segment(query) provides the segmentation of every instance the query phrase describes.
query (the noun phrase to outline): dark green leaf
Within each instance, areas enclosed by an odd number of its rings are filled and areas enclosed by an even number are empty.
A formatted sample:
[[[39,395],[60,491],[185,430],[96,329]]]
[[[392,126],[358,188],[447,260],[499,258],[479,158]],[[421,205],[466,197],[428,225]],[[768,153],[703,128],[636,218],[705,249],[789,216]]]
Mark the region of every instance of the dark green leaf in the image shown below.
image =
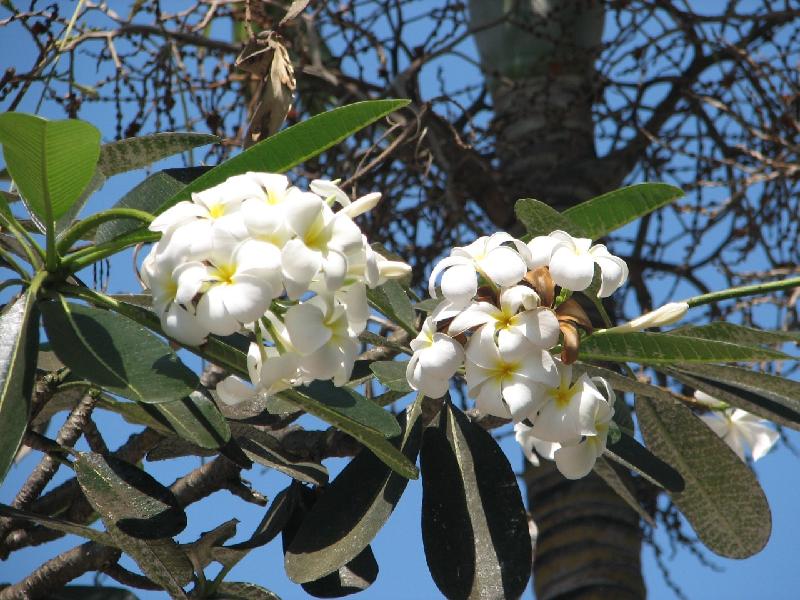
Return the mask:
[[[652,365],[662,364],[749,361],[774,360],[788,358],[783,353],[763,348],[747,346],[662,333],[642,333],[638,332],[618,333],[596,333],[581,341],[580,354],[581,360],[593,360],[619,362],[633,362]]]
[[[565,231],[575,236],[582,236],[584,231],[567,217],[543,202],[533,199],[520,199],[515,204],[515,213],[518,221],[523,224],[527,232],[526,240],[538,236],[548,235],[555,230]]]
[[[402,352],[407,352],[407,349],[400,344],[390,339],[367,330],[359,334],[359,341],[370,344],[377,347],[386,347]]]
[[[249,540],[232,545],[226,548],[237,550],[248,550],[266,545],[282,531],[290,520],[299,499],[300,487],[299,483],[293,482],[290,486],[281,491],[274,499],[262,520]]]
[[[59,301],[42,303],[41,308],[48,337],[57,355],[75,374],[124,397],[144,403],[159,403],[173,401],[189,395],[199,383],[195,373],[183,364],[170,347],[142,326],[116,313],[64,301],[62,297]]]
[[[743,345],[754,344],[758,345],[765,344],[779,344],[787,342],[800,343],[800,332],[757,329],[725,322],[715,322],[702,326],[684,326],[670,331],[669,333],[689,337],[694,337],[719,341],[724,341]]]
[[[93,529],[84,525],[73,523],[68,521],[13,508],[0,503],[0,515],[10,518],[17,519],[23,519],[54,530],[76,535],[96,542],[108,546],[115,546],[114,541],[107,533]]]
[[[0,317],[0,481],[1,483],[14,459],[28,424],[37,357],[39,336],[38,313],[35,302],[30,293],[26,293],[5,308]]]
[[[733,406],[793,429],[800,429],[800,383],[782,378],[735,367],[726,367],[718,365],[684,365],[678,370],[669,368],[666,372],[683,383],[710,395]],[[751,385],[754,381],[760,382],[762,387]],[[770,389],[782,392],[778,394],[767,391]],[[742,387],[742,382],[750,382],[746,387]]]
[[[307,593],[317,597],[340,597],[362,591],[371,585],[377,577],[378,571],[378,566],[370,546],[366,546],[356,557],[336,571],[316,580],[306,582],[301,585]],[[297,501],[290,519],[282,531],[282,541],[285,554],[291,546],[295,537],[315,503],[316,497],[312,490],[299,486],[297,490]]]
[[[407,293],[397,281],[391,280],[376,288],[367,290],[367,295],[370,304],[387,317],[399,325],[411,335],[416,336],[415,319],[414,311]]]
[[[212,401],[199,391],[194,391],[188,397],[174,401],[141,406],[149,415],[159,420],[173,431],[180,437],[203,448],[210,449],[220,448],[227,443],[231,436],[230,430],[227,422]]]
[[[432,313],[435,308],[442,302],[442,298],[429,298],[425,300],[414,304],[413,307],[416,310],[427,313]]]
[[[771,514],[766,498],[752,470],[735,455],[724,441],[682,404],[659,402],[642,397],[636,400],[636,410],[643,436],[647,444],[677,468],[687,483],[683,492],[671,494],[673,502],[682,511],[706,546],[715,553],[732,558],[746,558],[760,551],[768,541],[771,531]]]
[[[144,167],[175,154],[197,147],[219,142],[220,138],[214,135],[207,134],[180,132],[165,132],[124,139],[106,144],[101,147],[98,163],[98,167],[106,177]]]
[[[69,585],[64,587],[57,591],[52,593],[47,596],[47,600],[138,600],[137,596],[128,590],[114,587],[102,586]]]
[[[299,457],[284,449],[280,441],[268,433],[251,425],[235,423],[230,424],[234,438],[244,452],[251,460],[260,464],[280,471],[296,480],[316,485],[325,485],[328,481],[328,470],[322,465]]]
[[[100,150],[100,132],[88,123],[76,120],[48,121],[37,116],[21,113],[9,112],[0,115],[0,137],[7,168],[27,205],[34,215],[43,221],[53,223],[68,211],[84,190],[94,174]]]
[[[152,462],[188,456],[197,456],[206,457],[218,455],[218,450],[203,448],[193,443],[181,438],[173,436],[167,436],[163,438],[147,452],[146,457],[148,461]]]
[[[406,376],[406,369],[409,361],[377,361],[370,364],[370,368],[380,382],[390,390],[409,393],[414,389],[408,384]]]
[[[370,452],[361,451],[324,491],[305,518],[286,553],[285,563],[287,575],[294,581],[303,583],[319,579],[337,570],[355,558],[368,546],[391,515],[407,484],[407,479],[395,473]],[[415,403],[409,415],[409,427],[404,427],[404,433],[394,441],[411,463],[415,463],[421,440],[421,428],[419,403]]]
[[[394,446],[386,438],[399,434],[399,428],[394,418],[388,413],[369,400],[347,388],[336,388],[329,382],[316,382],[310,386],[283,391],[280,395],[296,404],[309,413],[320,418],[353,437],[365,445],[380,459],[398,473],[409,479],[416,479],[418,475],[416,467]],[[375,409],[379,410],[391,418],[393,427],[389,428],[383,423],[384,417],[379,419],[372,417]],[[380,430],[376,429],[376,425],[381,426]],[[368,412],[360,413],[368,408]]]
[[[531,571],[531,542],[526,513],[514,473],[503,452],[489,433],[468,420],[464,414],[449,404],[442,410],[439,424],[425,429],[420,457],[423,485],[422,512],[422,532],[425,553],[429,569],[438,588],[449,598],[519,598],[525,590]]]
[[[263,587],[252,583],[238,582],[224,582],[219,585],[215,594],[209,598],[217,600],[280,600],[279,596]]]
[[[650,449],[640,444],[633,438],[623,432],[619,440],[614,444],[609,444],[605,453],[608,457],[638,473],[656,485],[670,491],[679,491],[684,489],[685,483],[680,473],[653,453]]]
[[[641,505],[636,497],[630,475],[627,471],[620,472],[610,463],[604,457],[600,456],[595,463],[593,469],[596,474],[601,477],[606,484],[632,508],[639,514],[642,519],[653,527],[657,526],[654,519]]]
[[[566,210],[563,214],[581,228],[584,236],[593,239],[601,238],[626,224],[676,200],[684,195],[682,189],[663,183],[641,183],[616,190],[591,199]]]
[[[135,187],[114,204],[113,208],[131,208],[153,213],[166,201],[187,185],[209,170],[209,167],[188,167],[162,170],[151,175]],[[96,244],[107,242],[140,227],[138,222],[128,219],[121,219],[103,223],[98,229],[94,239]]]
[[[185,526],[185,514],[170,491],[141,470],[123,461],[93,453],[81,453],[74,463],[77,478],[85,495],[120,548],[134,559],[146,576],[163,587],[172,597],[187,598],[182,587],[191,580],[193,573],[191,561],[176,543],[168,536]],[[130,535],[117,526],[123,522],[126,530],[156,536],[152,539],[142,539]]]

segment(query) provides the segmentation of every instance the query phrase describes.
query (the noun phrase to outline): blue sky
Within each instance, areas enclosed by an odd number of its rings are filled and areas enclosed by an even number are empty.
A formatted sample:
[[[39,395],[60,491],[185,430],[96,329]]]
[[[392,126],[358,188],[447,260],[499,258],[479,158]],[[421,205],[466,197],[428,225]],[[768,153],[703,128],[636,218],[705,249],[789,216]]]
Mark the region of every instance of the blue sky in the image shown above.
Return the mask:
[[[785,446],[781,446],[757,464],[756,469],[773,510],[773,535],[765,551],[743,562],[711,558],[724,571],[716,572],[703,566],[687,552],[679,549],[673,558],[666,559],[673,578],[689,598],[697,599],[765,597],[779,599],[796,597],[792,592],[800,581],[796,557],[800,528],[796,512],[798,483],[798,460]],[[440,598],[426,569],[419,528],[421,495],[420,482],[411,482],[395,513],[372,545],[382,570],[377,582],[358,598]],[[245,539],[263,515],[263,509],[244,503],[224,491],[188,509],[190,527],[178,537],[180,541],[192,541],[198,534],[234,517],[240,520],[238,539]],[[266,547],[254,551],[234,569],[227,579],[256,582],[287,598],[308,597],[283,574],[280,541],[276,540]],[[68,536],[53,543],[14,554],[11,560],[0,563],[0,581],[15,581],[58,552],[71,548],[80,539]],[[86,211],[92,211],[110,205],[147,174],[142,171],[113,178],[92,200]],[[651,599],[673,598],[674,594],[665,584],[649,548],[645,548],[643,555],[645,577]],[[34,453],[13,469],[0,488],[0,502],[9,503],[39,457]],[[111,269],[110,292],[138,291],[132,271],[130,256],[116,259]],[[16,29],[3,32],[0,42],[0,70],[11,64],[25,64],[26,54],[13,51],[25,41]],[[164,483],[169,484],[178,476],[197,466],[197,460],[182,459],[148,465],[148,470]],[[271,497],[288,484],[288,478],[276,472],[261,473],[257,466],[245,475],[259,490]],[[98,422],[110,446],[114,447],[126,439],[129,428],[113,415],[105,415]],[[80,115],[102,129],[107,140],[113,135],[112,116],[93,110]],[[522,471],[522,456],[512,438],[506,437],[502,443],[515,469]],[[61,111],[45,103],[40,115],[63,119]],[[34,110],[36,95],[32,93],[20,109]],[[335,458],[328,465],[333,475],[345,462]],[[160,163],[157,168],[181,165],[180,158]],[[790,431],[789,439],[800,448],[800,434]],[[62,468],[53,484],[64,479],[70,474]],[[662,531],[656,536],[669,553],[665,535]],[[137,592],[141,598],[155,598],[161,595]]]

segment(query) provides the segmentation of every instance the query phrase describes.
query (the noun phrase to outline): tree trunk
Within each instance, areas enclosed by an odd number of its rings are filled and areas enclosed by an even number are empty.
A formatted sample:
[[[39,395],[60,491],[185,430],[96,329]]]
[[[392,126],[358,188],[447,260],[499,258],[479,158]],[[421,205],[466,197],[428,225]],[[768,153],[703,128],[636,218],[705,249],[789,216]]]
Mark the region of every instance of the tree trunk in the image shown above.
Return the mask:
[[[523,1],[471,0],[470,7],[473,27],[507,19],[499,24],[478,32],[475,37],[492,96],[495,114],[493,122],[501,185],[509,194],[506,210],[494,217],[497,226],[510,230],[514,223],[513,202],[520,197],[534,197],[560,210],[606,191],[605,184],[582,175],[594,171],[587,167],[596,162],[592,106],[600,88],[594,65],[602,36],[604,13],[601,3],[591,0],[527,0]],[[641,535],[638,516],[595,474],[574,482],[563,478],[550,461],[537,468],[527,465],[525,476],[529,505],[539,532],[534,557],[534,586],[538,600],[611,598],[627,600],[644,598],[646,593],[640,567]]]

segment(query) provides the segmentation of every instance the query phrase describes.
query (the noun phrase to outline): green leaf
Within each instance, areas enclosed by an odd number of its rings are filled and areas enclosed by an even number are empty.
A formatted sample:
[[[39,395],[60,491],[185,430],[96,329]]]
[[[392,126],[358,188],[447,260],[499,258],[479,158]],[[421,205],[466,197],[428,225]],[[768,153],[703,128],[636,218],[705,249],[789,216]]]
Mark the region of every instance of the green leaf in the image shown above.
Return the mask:
[[[715,365],[682,365],[677,369],[668,369],[667,373],[683,383],[708,394],[731,405],[792,429],[800,429],[800,383],[779,377],[735,367]]]
[[[786,354],[768,349],[661,333],[645,333],[637,332],[617,333],[607,332],[595,334],[581,341],[580,356],[582,360],[590,360],[620,362],[633,362],[651,365],[682,363],[730,362],[747,361],[777,360],[789,358]]]
[[[29,291],[8,305],[0,316],[0,483],[4,478],[13,461],[27,428],[31,408],[31,396],[34,384],[39,338],[38,311],[32,294]]]
[[[408,361],[378,361],[370,363],[370,368],[380,382],[390,390],[400,392],[411,392],[413,390],[407,381],[406,372]]]
[[[43,221],[53,223],[66,213],[88,185],[94,173],[100,150],[100,132],[90,124],[76,120],[48,121],[37,116],[20,113],[11,112],[0,115],[0,137],[7,168],[31,212]]]
[[[573,222],[567,217],[543,202],[533,199],[521,199],[516,202],[514,209],[518,221],[522,223],[528,233],[523,239],[527,240],[537,236],[548,235],[555,230],[562,230],[576,236],[583,236],[583,232],[580,226]]]
[[[435,308],[442,302],[442,298],[429,298],[420,302],[416,302],[413,306],[414,309],[425,313],[432,313]]]
[[[438,588],[447,598],[519,598],[524,592],[531,573],[531,543],[526,513],[515,475],[505,455],[490,434],[468,420],[462,412],[448,404],[441,411],[439,424],[425,429],[420,457],[423,485],[422,512],[422,531],[424,548],[429,570]]]
[[[185,513],[172,492],[140,468],[112,456],[105,456],[92,452],[80,453],[73,463],[79,484],[90,499],[93,506],[107,520],[113,521],[114,526],[127,535],[141,539],[157,539],[178,534],[186,527],[187,521]]]
[[[133,558],[146,576],[163,587],[172,597],[187,598],[182,588],[193,576],[192,564],[184,552],[168,535],[184,527],[186,517],[172,493],[143,471],[121,460],[92,453],[81,453],[73,464],[80,485],[87,499],[100,516],[106,528],[121,549]],[[120,528],[121,523],[128,531],[153,535],[152,539],[141,539],[128,534]]]
[[[248,550],[265,545],[277,536],[285,528],[291,517],[299,500],[300,485],[293,481],[290,486],[281,491],[274,499],[262,520],[249,540],[225,547],[234,550]]]
[[[684,489],[685,483],[681,475],[669,464],[653,453],[650,449],[643,446],[632,437],[623,432],[620,438],[615,444],[609,444],[604,454],[615,461],[638,473],[654,484],[670,491],[679,491]]]
[[[415,314],[406,290],[395,280],[391,280],[376,288],[367,290],[367,296],[370,304],[391,320],[399,325],[412,336],[416,336],[417,332],[415,326]]]
[[[159,207],[158,214],[180,201],[189,199],[192,192],[198,192],[223,182],[229,177],[251,171],[281,173],[319,154],[375,121],[408,104],[408,100],[370,100],[343,106],[321,114],[283,130],[258,143],[214,168],[188,185]]]
[[[406,487],[408,480],[392,471],[370,452],[360,452],[324,491],[303,521],[286,552],[285,565],[288,577],[298,583],[313,581],[336,571],[357,557],[371,542],[389,518]],[[421,440],[421,428],[419,402],[412,405],[404,433],[394,441],[411,463],[415,464]]]
[[[153,213],[167,200],[204,173],[209,171],[209,167],[191,167],[185,168],[166,169],[152,174],[130,191],[114,204],[113,208],[131,208]],[[101,224],[98,228],[94,238],[96,245],[110,241],[139,228],[141,224],[129,219],[119,219]]]
[[[644,395],[649,397],[667,401],[673,401],[673,396],[666,390],[637,380],[620,374],[605,368],[577,361],[572,367],[580,373],[585,373],[591,377],[601,377],[607,381],[614,390]]]
[[[685,194],[681,189],[664,183],[641,183],[616,190],[591,199],[566,210],[563,215],[579,226],[584,236],[593,239],[600,238],[641,217],[676,200]]]
[[[371,548],[367,546],[353,559],[337,570],[319,579],[302,583],[303,590],[316,597],[339,597],[363,591],[374,582],[378,574],[378,566]],[[311,490],[302,486],[298,486],[293,513],[282,531],[282,540],[283,548],[285,555],[291,546],[297,533],[315,504],[317,495]]]
[[[294,455],[285,449],[278,439],[266,432],[251,425],[235,423],[231,423],[230,427],[234,438],[244,452],[252,461],[277,470],[299,481],[316,485],[325,485],[328,481],[328,471],[323,465]]]
[[[188,397],[173,401],[141,406],[152,417],[160,421],[180,437],[204,449],[215,449],[224,446],[231,437],[230,429],[226,420],[214,403],[200,391],[193,391]]]
[[[219,142],[220,138],[216,135],[185,132],[163,132],[137,137],[129,138],[105,144],[101,148],[97,166],[106,177],[141,168],[173,155],[197,147]]]
[[[743,345],[754,344],[758,345],[767,344],[779,344],[787,342],[793,342],[800,343],[800,332],[769,330],[764,330],[723,322],[715,322],[702,326],[684,326],[670,331],[669,333],[689,337],[729,342]]]
[[[256,584],[243,582],[222,582],[218,587],[216,593],[209,597],[217,600],[280,600],[278,595]]]
[[[647,444],[677,468],[687,483],[683,492],[672,494],[672,500],[687,518],[704,544],[715,553],[732,558],[746,558],[758,552],[767,544],[771,531],[771,514],[766,498],[752,470],[734,454],[724,441],[715,434],[686,407],[678,403],[657,402],[640,396],[636,402],[636,410],[643,436]]]
[[[54,530],[76,535],[96,542],[108,546],[115,546],[113,539],[106,533],[86,526],[55,518],[22,510],[16,509],[12,507],[0,504],[0,515],[14,519],[23,519]]]
[[[112,312],[65,301],[62,296],[59,301],[42,303],[41,308],[48,337],[58,357],[77,375],[126,398],[145,403],[170,402],[189,395],[200,383],[196,374],[182,363],[169,346],[141,325]]]
[[[336,388],[329,382],[314,382],[309,386],[287,390],[278,395],[296,404],[307,412],[325,421],[353,437],[366,446],[387,465],[404,477],[415,480],[418,476],[418,472],[415,466],[386,439],[399,434],[400,430],[391,414],[357,393],[346,388]],[[378,420],[376,410],[380,411],[389,417],[394,425],[390,428],[385,425],[383,415]]]
[[[137,596],[128,590],[120,588],[96,585],[97,586],[79,585],[68,585],[55,592],[52,592],[47,595],[48,600],[138,600]]]
[[[606,484],[632,508],[639,514],[642,519],[653,527],[657,527],[653,518],[642,506],[636,498],[630,474],[627,471],[623,473],[618,472],[610,462],[600,455],[595,463],[593,469],[596,474],[601,477]]]

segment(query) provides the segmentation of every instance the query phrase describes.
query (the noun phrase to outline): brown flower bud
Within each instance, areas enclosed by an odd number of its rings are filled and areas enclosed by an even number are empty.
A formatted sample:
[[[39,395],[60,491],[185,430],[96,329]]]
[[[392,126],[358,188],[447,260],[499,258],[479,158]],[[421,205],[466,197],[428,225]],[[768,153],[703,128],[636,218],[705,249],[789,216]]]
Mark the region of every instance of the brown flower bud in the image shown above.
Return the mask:
[[[555,298],[555,284],[552,278],[548,267],[542,266],[527,272],[524,277],[524,281],[539,295],[542,306],[551,307]]]

